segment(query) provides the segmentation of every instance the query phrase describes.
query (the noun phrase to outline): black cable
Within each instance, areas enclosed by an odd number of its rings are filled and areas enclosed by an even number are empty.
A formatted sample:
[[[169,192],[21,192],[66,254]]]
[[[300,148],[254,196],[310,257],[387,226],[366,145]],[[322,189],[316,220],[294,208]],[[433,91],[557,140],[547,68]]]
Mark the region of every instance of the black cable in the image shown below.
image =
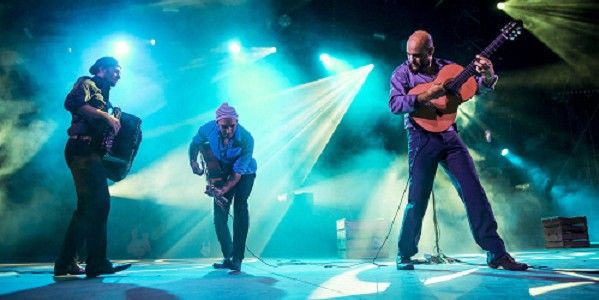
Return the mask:
[[[307,263],[303,262],[305,263],[293,263],[296,265],[323,265],[324,268],[330,268],[334,267],[341,268],[348,268],[363,264],[366,262],[362,262],[349,265],[345,266],[330,262],[316,263]],[[273,268],[277,268],[283,265],[284,264],[279,263],[275,265],[267,262],[262,258],[259,255],[255,254],[246,244],[245,248],[253,257],[264,264]],[[232,218],[230,219],[234,220],[234,216],[228,211],[227,214]]]
[[[378,256],[382,250],[390,235],[399,212],[403,203],[404,198],[410,181],[412,177],[413,168],[414,164],[410,164],[409,157],[408,159],[409,167],[408,178],[398,205],[395,214],[389,227],[389,229],[381,245],[378,249],[376,254],[372,260],[371,263],[379,267],[386,266],[376,263]],[[421,146],[417,148],[414,157],[413,162],[415,162],[418,156],[422,150],[427,145],[430,140],[430,136],[426,135],[426,142]]]
[[[264,264],[271,267],[276,268],[279,266],[268,263],[263,259],[254,253],[246,244],[245,247],[246,250],[255,258]],[[228,208],[227,213],[231,218],[231,220],[234,220],[234,216],[230,213],[230,209],[229,210]],[[223,207],[220,208],[224,209]],[[215,199],[214,201],[216,201]],[[228,206],[230,207],[230,205]],[[227,225],[228,227],[228,224]]]
[[[435,264],[450,263],[463,262],[460,260],[455,258],[449,257],[442,253],[439,245],[440,239],[440,229],[438,223],[436,207],[436,200],[435,196],[434,191],[431,191],[432,201],[433,216],[433,220],[435,235],[435,245],[433,250],[436,254],[426,258],[426,264]]]
[[[441,252],[439,244],[440,236],[440,232],[439,230],[437,217],[436,210],[436,203],[435,198],[434,191],[431,191],[432,201],[433,216],[433,220],[435,235],[435,245],[433,250],[436,254],[437,256],[441,256]]]
[[[436,211],[436,203],[434,193],[435,192],[431,190],[433,210],[433,219],[435,234],[435,245],[433,250],[436,254],[419,263],[424,264],[433,264],[461,262],[460,260],[449,257],[442,253],[439,245],[440,237],[440,229],[439,229]],[[377,264],[376,260],[378,257],[389,237],[404,199],[407,188],[412,177],[413,167],[413,163],[409,169],[409,175],[399,203],[396,210],[395,214],[389,227],[389,229],[383,241],[371,263],[380,267],[385,265]],[[418,155],[430,140],[430,136],[426,135],[427,138],[425,143],[420,147],[416,149],[413,161],[415,162]]]
[[[342,295],[347,296],[351,296],[359,298],[361,298],[360,296],[352,295],[336,289],[326,287],[323,285],[316,283],[315,283],[291,276],[285,275],[280,273],[269,271],[264,271],[270,274],[288,279],[302,283],[315,287],[324,289],[335,292]],[[255,268],[258,269],[260,268]]]
[[[405,193],[408,187],[409,181],[409,176],[407,181],[401,197],[400,201],[388,230],[388,231],[381,245],[378,249],[376,254],[372,260],[371,263],[379,267],[386,266],[376,263],[376,258],[377,260],[378,256],[382,250],[390,235],[399,212],[404,199]]]
[[[352,296],[339,290],[326,287],[323,285],[315,283],[298,278],[291,276],[285,275],[277,272],[267,271],[267,273],[284,278],[306,284],[311,286],[328,290],[346,296]],[[263,259],[257,255],[246,245],[245,248],[253,257],[257,259],[264,264],[273,268],[277,268],[281,265],[275,265],[268,263]],[[347,268],[361,264],[364,262],[348,266],[337,266],[340,267],[345,267]],[[323,266],[327,269],[335,265],[326,264]],[[226,212],[233,220],[234,216],[229,211]],[[308,265],[309,263],[303,263],[304,265]]]
[[[264,264],[271,267],[276,268],[279,266],[268,263],[263,259],[257,255],[246,245],[246,249],[253,257],[257,259]]]

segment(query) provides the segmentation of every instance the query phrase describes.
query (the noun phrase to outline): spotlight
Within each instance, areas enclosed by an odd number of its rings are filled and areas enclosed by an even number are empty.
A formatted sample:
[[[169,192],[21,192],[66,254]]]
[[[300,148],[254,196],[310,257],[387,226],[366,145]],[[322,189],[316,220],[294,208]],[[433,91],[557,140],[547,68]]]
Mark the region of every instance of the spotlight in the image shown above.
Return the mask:
[[[149,42],[151,46],[155,46],[156,44],[156,40],[154,39],[150,39]]]
[[[289,15],[285,14],[284,14],[278,17],[278,23],[281,28],[286,28],[290,26],[292,22],[292,20]]]
[[[351,70],[354,68],[346,61],[334,56],[332,56],[326,53],[323,53],[320,55],[320,59],[325,69],[330,73],[339,73]]]
[[[505,4],[504,2],[501,2],[497,3],[497,8],[500,10],[504,10],[505,8]]]
[[[277,201],[282,202],[288,201],[289,200],[289,196],[286,192],[285,194],[281,194],[277,196]]]
[[[241,46],[239,42],[237,41],[231,41],[230,43],[229,41],[228,47],[229,51],[234,54],[237,54],[241,52]]]
[[[128,43],[125,41],[118,41],[114,43],[114,50],[118,56],[123,56],[127,55],[130,51],[130,47]]]
[[[491,143],[492,141],[492,134],[491,130],[487,130],[489,129],[485,130],[485,139],[487,143]]]
[[[501,150],[501,154],[502,156],[506,156],[510,153],[509,149],[505,148]]]

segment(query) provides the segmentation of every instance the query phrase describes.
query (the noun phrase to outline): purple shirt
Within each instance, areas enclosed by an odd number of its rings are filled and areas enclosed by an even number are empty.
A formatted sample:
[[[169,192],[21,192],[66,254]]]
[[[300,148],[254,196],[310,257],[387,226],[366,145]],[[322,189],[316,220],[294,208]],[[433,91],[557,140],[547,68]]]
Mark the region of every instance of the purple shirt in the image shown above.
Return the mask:
[[[409,113],[414,111],[419,105],[416,100],[417,95],[407,95],[410,89],[420,84],[433,82],[438,74],[430,75],[414,72],[409,67],[409,63],[407,60],[395,69],[391,77],[390,86],[390,92],[389,107],[392,113],[397,114],[404,113],[404,120],[405,128],[414,128],[413,122],[409,116]],[[490,84],[486,84],[481,76],[475,76],[479,87],[477,94],[483,94],[493,89],[497,81],[497,75]],[[437,65],[439,71],[443,66],[455,63],[451,61],[443,59],[433,58],[433,62]],[[447,131],[455,130],[452,125]]]

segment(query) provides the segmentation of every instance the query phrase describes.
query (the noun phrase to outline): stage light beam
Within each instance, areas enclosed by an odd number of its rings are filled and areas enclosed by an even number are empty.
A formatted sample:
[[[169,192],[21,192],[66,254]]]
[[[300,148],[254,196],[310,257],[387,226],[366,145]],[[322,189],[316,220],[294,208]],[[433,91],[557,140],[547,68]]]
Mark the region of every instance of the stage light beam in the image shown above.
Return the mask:
[[[599,4],[594,1],[581,0],[565,1],[557,1],[541,0],[537,1],[519,0],[509,0],[504,3],[503,11],[511,17],[518,20],[522,20],[524,27],[555,53],[559,56],[581,75],[593,79],[599,70],[599,60],[596,56],[596,43],[599,26],[592,12],[596,12],[599,8]]]
[[[351,70],[353,68],[350,64],[345,61],[338,58],[332,56],[326,53],[322,53],[319,57],[324,66],[326,70],[336,73],[339,73]]]
[[[220,71],[212,77],[212,82],[215,82],[227,77],[235,73],[235,71],[239,70],[239,67],[243,67],[256,62],[263,59],[268,56],[277,52],[277,47],[253,47],[242,51],[240,47],[239,53],[232,53],[232,59],[228,59],[224,61],[220,64]],[[233,51],[237,48],[233,45]]]
[[[325,148],[340,122],[374,66],[366,66],[298,86],[269,95],[259,95],[253,98],[244,98],[238,102],[230,101],[243,118],[243,126],[249,129],[257,142],[254,151],[254,156],[259,163],[260,181],[254,188],[251,199],[262,199],[253,203],[252,209],[253,227],[258,234],[247,239],[252,241],[250,247],[258,252],[262,251],[285,214],[290,201],[279,202],[277,195],[294,190],[302,184]],[[147,199],[169,205],[185,206],[191,209],[206,210],[211,209],[210,201],[189,201],[190,199],[209,198],[202,193],[202,184],[200,178],[192,174],[187,163],[186,152],[189,141],[175,149],[148,167],[111,186],[111,194],[132,199]],[[155,135],[164,134],[172,129],[166,128],[155,131]],[[181,178],[175,185],[164,178]]]

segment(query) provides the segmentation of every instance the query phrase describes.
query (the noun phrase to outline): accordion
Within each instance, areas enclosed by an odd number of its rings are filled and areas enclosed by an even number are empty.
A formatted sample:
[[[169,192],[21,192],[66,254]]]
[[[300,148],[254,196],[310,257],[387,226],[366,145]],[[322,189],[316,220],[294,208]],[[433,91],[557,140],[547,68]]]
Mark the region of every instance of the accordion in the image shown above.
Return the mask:
[[[117,106],[113,110],[113,115],[120,120],[121,127],[119,131],[116,135],[109,130],[105,131],[100,147],[103,154],[103,164],[106,170],[108,178],[116,182],[125,178],[130,170],[134,159],[136,155],[142,139],[141,124],[141,119],[133,115],[123,112]]]

